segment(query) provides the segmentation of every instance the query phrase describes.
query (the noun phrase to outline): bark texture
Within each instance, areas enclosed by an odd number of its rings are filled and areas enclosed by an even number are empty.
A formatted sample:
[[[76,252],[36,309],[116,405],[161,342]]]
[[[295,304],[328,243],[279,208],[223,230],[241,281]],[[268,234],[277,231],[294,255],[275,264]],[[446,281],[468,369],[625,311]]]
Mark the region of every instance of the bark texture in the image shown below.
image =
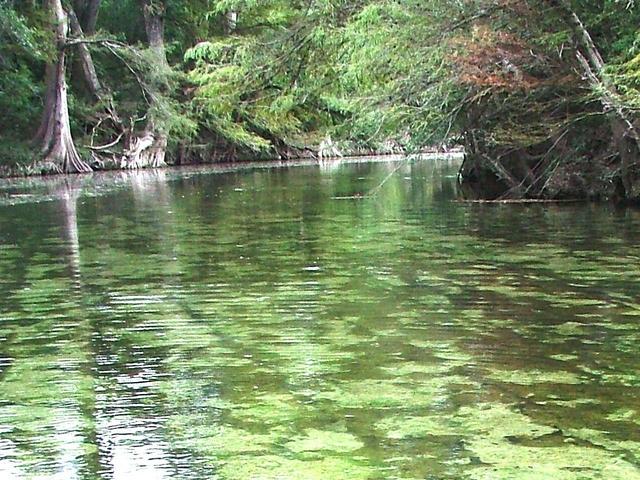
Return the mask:
[[[165,5],[163,1],[155,0],[139,0],[142,6],[145,25],[145,29],[149,46],[156,55],[159,62],[167,65],[164,37],[164,25]]]
[[[94,99],[98,101],[102,100],[105,95],[104,89],[99,80],[90,51],[85,43],[77,43],[78,59],[78,65],[86,84],[88,90]],[[83,38],[85,33],[75,12],[69,11],[69,21],[72,34],[77,38]]]
[[[89,36],[95,34],[96,32],[97,21],[100,8],[101,0],[74,0],[74,8],[78,16],[82,30]]]
[[[65,173],[79,173],[92,171],[90,166],[81,159],[76,149],[71,133],[68,107],[66,75],[66,54],[65,50],[68,28],[68,16],[63,7],[61,0],[45,0],[45,5],[51,17],[56,43],[56,56],[46,67],[46,90],[44,110],[41,123],[35,138],[41,144],[43,155],[43,163],[52,165],[55,169]]]

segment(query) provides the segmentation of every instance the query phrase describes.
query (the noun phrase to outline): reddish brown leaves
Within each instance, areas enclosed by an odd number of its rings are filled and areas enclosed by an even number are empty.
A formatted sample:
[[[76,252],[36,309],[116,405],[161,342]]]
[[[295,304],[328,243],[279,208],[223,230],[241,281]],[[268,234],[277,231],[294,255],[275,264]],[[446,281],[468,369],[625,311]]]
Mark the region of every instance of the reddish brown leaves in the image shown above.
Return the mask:
[[[459,73],[459,80],[466,84],[479,87],[490,87],[512,91],[517,90],[526,90],[536,87],[543,80],[534,77],[527,73],[527,68],[535,59],[530,47],[523,41],[515,35],[504,31],[495,31],[484,25],[475,25],[469,37],[459,37],[454,40],[455,53],[451,56]]]

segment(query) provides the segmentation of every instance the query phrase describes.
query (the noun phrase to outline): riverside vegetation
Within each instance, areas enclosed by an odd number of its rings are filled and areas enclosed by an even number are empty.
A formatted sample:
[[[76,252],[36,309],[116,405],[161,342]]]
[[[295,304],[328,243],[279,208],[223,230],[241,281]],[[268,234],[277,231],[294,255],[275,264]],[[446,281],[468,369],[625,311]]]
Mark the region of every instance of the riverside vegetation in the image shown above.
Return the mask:
[[[321,140],[332,138],[347,151],[417,150],[428,145],[464,145],[467,156],[460,173],[466,195],[471,198],[608,198],[625,202],[640,200],[639,144],[640,8],[634,0],[462,0],[458,1],[328,0],[57,0],[33,1],[0,0],[0,160],[4,173],[81,172],[106,168],[139,168],[186,163],[314,155]]]

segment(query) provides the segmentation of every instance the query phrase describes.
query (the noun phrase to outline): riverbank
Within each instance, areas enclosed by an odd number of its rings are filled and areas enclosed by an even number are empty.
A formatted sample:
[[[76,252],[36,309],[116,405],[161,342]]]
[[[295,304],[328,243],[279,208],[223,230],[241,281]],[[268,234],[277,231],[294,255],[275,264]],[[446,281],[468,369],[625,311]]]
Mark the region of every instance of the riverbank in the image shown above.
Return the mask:
[[[416,156],[394,155],[362,156],[346,157],[319,162],[313,159],[280,160],[253,162],[231,162],[211,164],[171,166],[153,169],[125,170],[110,170],[96,171],[84,174],[70,174],[19,176],[0,178],[0,204],[13,204],[53,200],[63,197],[71,191],[81,190],[89,196],[98,196],[110,191],[122,188],[130,188],[132,184],[140,185],[168,180],[227,173],[315,166],[319,166],[322,171],[332,171],[346,165],[358,164],[398,163],[410,160],[436,160],[454,164],[453,168],[457,168],[461,163],[463,157],[461,153],[438,154],[434,153]]]
[[[283,158],[268,157],[261,159],[247,157],[233,161],[189,162],[176,157],[175,161],[170,161],[161,167],[147,167],[139,170],[152,170],[160,168],[203,167],[219,166],[224,169],[230,166],[241,165],[253,168],[257,166],[272,167],[282,165],[298,165],[320,163],[325,164],[356,159],[368,159],[380,157],[392,158],[396,157],[403,158],[413,155],[426,155],[462,158],[464,153],[462,148],[443,149],[436,147],[425,148],[415,153],[408,153],[398,147],[385,151],[378,151],[363,149],[352,149],[341,152],[339,156],[330,156],[322,155],[318,149],[309,147],[299,150],[300,155]],[[79,173],[62,173],[54,166],[34,161],[0,166],[0,179],[51,176],[75,176]],[[86,172],[81,174],[100,172],[134,171],[138,169],[123,168],[115,161],[100,161],[89,162],[93,172]],[[24,145],[19,145],[21,155],[24,155]]]

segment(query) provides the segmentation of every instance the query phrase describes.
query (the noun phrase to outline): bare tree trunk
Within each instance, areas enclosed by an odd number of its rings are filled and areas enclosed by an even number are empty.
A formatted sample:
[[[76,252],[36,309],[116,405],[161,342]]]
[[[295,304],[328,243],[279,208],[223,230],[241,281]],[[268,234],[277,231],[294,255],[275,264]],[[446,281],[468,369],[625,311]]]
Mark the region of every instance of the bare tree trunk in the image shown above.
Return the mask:
[[[152,51],[156,54],[158,61],[166,65],[168,64],[167,61],[164,40],[164,22],[165,6],[163,1],[153,0],[140,0],[142,6],[148,43]]]
[[[86,93],[95,101],[100,101],[101,97],[97,93],[102,89],[98,87],[100,82],[97,79],[89,51],[85,44],[78,44],[78,55],[73,57],[71,66],[71,78],[72,84],[75,89]],[[71,31],[75,37],[91,36],[95,34],[96,26],[101,0],[74,0],[72,8],[68,11],[70,23]]]
[[[95,35],[97,22],[101,1],[102,0],[74,0],[74,8],[77,14],[82,29],[87,36]]]
[[[92,56],[86,43],[79,42],[76,46],[78,51],[78,55],[76,65],[75,73],[81,73],[85,84],[88,90],[95,101],[103,103],[108,117],[116,128],[121,131],[122,129],[122,123],[119,117],[112,98],[110,92],[104,88],[99,79]],[[85,34],[78,18],[72,9],[68,13],[71,30],[74,36],[80,39],[84,38]],[[100,5],[98,0],[95,4]]]
[[[98,77],[92,57],[86,44],[84,43],[77,43],[79,68],[85,81],[87,88],[95,100],[99,101],[103,99],[105,93]],[[85,35],[79,20],[74,11],[70,11],[68,15],[71,31],[76,38],[83,38]]]
[[[125,153],[121,162],[121,167],[130,169],[150,167],[155,168],[165,166],[166,151],[168,140],[166,133],[161,130],[151,117],[148,121],[142,136],[135,136],[130,141],[130,147]],[[164,42],[164,23],[165,5],[163,1],[155,0],[139,0],[142,6],[149,47],[155,55],[159,68],[169,69]],[[155,101],[152,96],[151,102]]]
[[[628,134],[628,127],[624,122],[617,118],[611,121],[613,135],[615,144],[620,156],[621,165],[620,172],[620,179],[624,188],[626,198],[633,196],[633,185],[631,167],[638,161],[638,144]]]
[[[67,35],[68,23],[67,15],[62,6],[61,0],[45,0],[45,5],[52,18],[57,47],[55,60],[48,64],[46,68],[46,80],[47,86],[45,100],[45,106],[40,127],[34,139],[41,144],[44,157],[42,162],[51,164],[57,169],[66,173],[79,173],[92,171],[90,167],[80,157],[75,147],[71,133],[68,106],[66,77],[66,60],[65,47]]]

